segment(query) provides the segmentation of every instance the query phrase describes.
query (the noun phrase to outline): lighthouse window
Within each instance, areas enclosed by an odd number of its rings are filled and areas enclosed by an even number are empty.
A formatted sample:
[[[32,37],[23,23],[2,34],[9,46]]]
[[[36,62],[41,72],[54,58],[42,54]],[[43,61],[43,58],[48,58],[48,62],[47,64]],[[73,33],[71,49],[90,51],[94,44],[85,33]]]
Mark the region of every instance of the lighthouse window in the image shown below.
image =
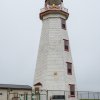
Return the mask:
[[[68,62],[67,63],[67,71],[68,75],[72,75],[72,63]]]
[[[71,97],[75,97],[75,85],[73,84],[68,85],[70,86],[70,95]]]
[[[61,25],[62,29],[65,29],[66,31],[66,20],[65,19],[61,19]]]
[[[69,41],[64,39],[64,47],[65,51],[69,51]]]

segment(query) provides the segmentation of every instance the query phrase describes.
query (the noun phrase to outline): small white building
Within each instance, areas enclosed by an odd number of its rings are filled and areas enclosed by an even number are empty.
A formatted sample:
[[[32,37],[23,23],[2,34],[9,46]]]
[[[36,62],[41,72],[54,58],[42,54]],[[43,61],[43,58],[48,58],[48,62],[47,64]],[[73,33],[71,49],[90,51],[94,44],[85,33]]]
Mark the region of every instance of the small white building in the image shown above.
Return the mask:
[[[0,84],[0,100],[31,100],[32,87],[27,85],[19,85],[5,84]]]

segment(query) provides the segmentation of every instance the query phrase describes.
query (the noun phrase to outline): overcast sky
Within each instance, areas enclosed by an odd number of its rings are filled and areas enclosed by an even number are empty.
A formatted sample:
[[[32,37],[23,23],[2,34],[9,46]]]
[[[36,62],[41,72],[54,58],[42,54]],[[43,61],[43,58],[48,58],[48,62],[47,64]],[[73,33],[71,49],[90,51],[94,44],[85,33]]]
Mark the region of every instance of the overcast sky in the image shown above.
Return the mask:
[[[36,63],[37,54],[40,36],[41,34],[41,30],[42,24],[39,18],[39,13],[41,8],[43,8],[44,4],[44,0],[0,0],[0,83],[5,84],[16,84],[33,85],[34,71]],[[74,64],[78,89],[81,90],[100,91],[100,0],[64,0],[64,6],[68,9],[70,14],[69,18],[67,22],[68,32],[70,41],[72,56]]]

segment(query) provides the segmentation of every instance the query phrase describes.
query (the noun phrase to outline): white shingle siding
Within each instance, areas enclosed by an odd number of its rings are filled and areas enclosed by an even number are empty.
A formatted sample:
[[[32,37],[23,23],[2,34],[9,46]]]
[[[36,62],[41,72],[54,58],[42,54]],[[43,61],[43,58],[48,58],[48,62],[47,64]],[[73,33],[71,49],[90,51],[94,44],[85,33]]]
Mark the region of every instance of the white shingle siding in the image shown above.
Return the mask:
[[[42,89],[51,90],[64,90],[69,91],[69,84],[76,84],[75,79],[74,69],[72,65],[72,75],[68,75],[67,72],[67,66],[66,62],[72,62],[71,52],[69,47],[69,52],[65,51],[64,50],[64,41],[63,39],[69,40],[67,30],[62,29],[61,26],[61,18],[67,19],[62,15],[58,14],[50,14],[48,15],[43,17],[43,23],[41,36],[39,48],[37,60],[34,83],[36,83],[41,82],[43,86]],[[54,75],[54,73],[57,73],[57,75]]]

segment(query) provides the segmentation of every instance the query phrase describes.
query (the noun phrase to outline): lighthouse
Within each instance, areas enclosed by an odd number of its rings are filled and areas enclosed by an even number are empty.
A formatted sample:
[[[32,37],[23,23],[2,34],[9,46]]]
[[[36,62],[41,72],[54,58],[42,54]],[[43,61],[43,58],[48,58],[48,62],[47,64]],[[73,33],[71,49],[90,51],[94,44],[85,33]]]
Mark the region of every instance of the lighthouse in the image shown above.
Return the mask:
[[[39,15],[42,22],[42,27],[40,41],[38,52],[36,67],[35,71],[34,80],[34,89],[37,91],[45,90],[48,91],[54,91],[50,93],[50,97],[55,96],[62,96],[62,98],[67,99],[75,100],[76,98],[76,92],[75,94],[76,88],[76,83],[74,69],[73,63],[71,55],[71,50],[68,35],[67,26],[66,22],[69,16],[68,9],[65,8],[63,2],[63,0],[45,0],[44,8],[42,8]],[[56,91],[55,93],[53,92]]]

